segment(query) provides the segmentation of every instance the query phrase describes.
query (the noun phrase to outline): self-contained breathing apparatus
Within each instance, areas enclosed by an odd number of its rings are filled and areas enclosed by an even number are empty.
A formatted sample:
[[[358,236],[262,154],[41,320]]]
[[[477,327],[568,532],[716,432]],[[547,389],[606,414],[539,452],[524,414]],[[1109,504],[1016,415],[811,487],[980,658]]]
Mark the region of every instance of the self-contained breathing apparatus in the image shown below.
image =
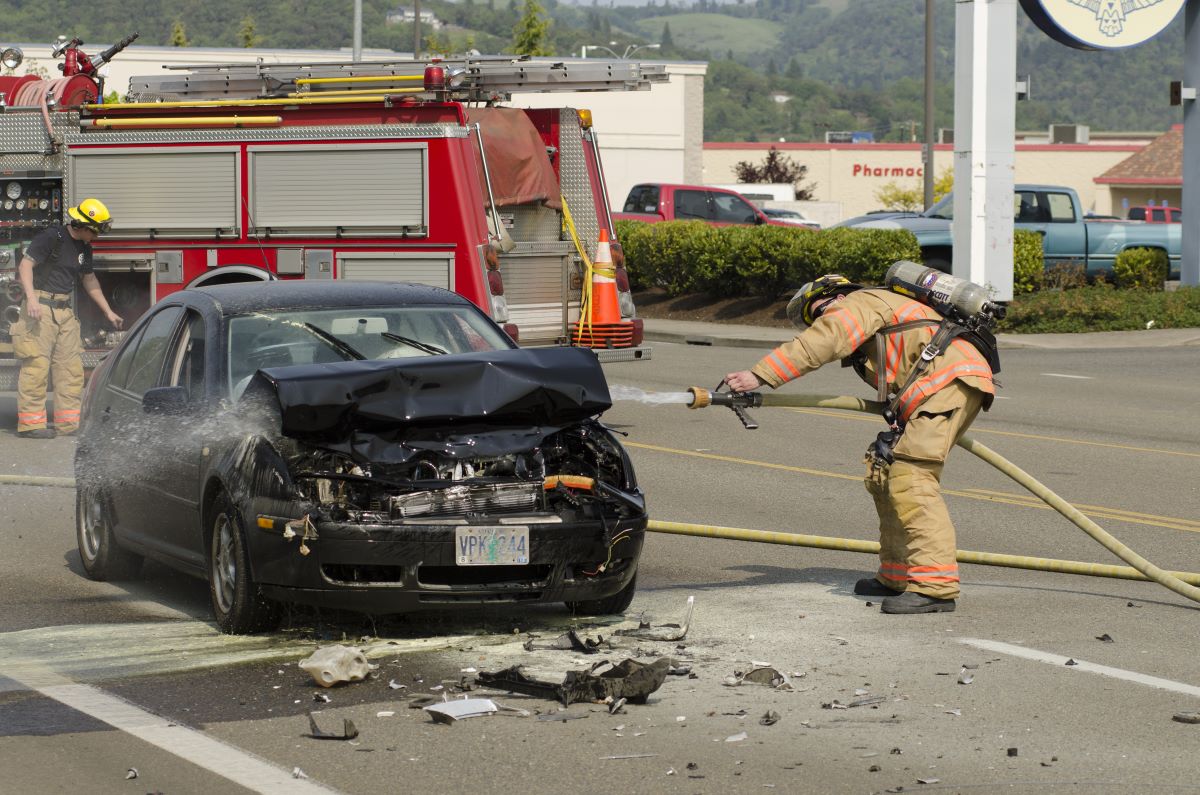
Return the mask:
[[[874,469],[893,462],[893,451],[904,430],[897,412],[901,397],[953,340],[960,337],[977,349],[994,373],[1001,371],[997,345],[992,329],[996,322],[1005,316],[1006,307],[990,300],[986,288],[910,261],[903,260],[891,265],[883,283],[888,289],[927,305],[941,316],[941,320],[921,319],[883,327],[875,333],[876,347],[875,371],[879,401],[884,404],[883,417],[889,428],[878,435],[866,452],[867,461]],[[887,335],[923,326],[937,326],[932,339],[926,344],[907,379],[902,385],[887,384],[885,364]],[[866,353],[857,352],[846,360],[862,377],[865,371]],[[991,401],[987,400],[984,405],[986,411]]]

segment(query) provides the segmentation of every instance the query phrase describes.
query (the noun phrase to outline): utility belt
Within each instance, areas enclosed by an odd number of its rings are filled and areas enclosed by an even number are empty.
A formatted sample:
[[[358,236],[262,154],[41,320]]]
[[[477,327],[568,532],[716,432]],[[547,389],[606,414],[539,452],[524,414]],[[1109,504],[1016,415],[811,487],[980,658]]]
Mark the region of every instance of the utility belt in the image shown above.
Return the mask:
[[[72,306],[71,296],[68,294],[58,294],[40,290],[35,290],[39,303],[50,307],[54,309],[70,309]]]

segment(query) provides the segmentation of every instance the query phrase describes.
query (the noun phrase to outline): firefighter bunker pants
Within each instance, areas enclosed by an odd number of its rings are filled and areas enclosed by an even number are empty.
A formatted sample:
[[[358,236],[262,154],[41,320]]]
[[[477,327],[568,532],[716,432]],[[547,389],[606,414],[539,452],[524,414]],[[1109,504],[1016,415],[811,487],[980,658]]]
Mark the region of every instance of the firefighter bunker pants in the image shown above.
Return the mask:
[[[50,299],[43,302],[41,319],[34,321],[25,314],[11,329],[14,353],[21,363],[18,385],[18,432],[47,428],[46,402],[49,376],[53,376],[54,392],[54,424],[59,432],[68,433],[77,429],[80,419],[80,406],[84,377],[80,328],[77,318],[67,303],[71,296],[42,294]]]
[[[955,530],[940,491],[940,478],[946,457],[980,411],[982,394],[956,380],[927,400],[909,420],[894,450],[894,463],[875,467],[868,461],[866,488],[873,497],[880,522],[880,564],[877,576],[879,582],[899,592],[912,591],[935,598],[954,599],[959,595],[960,583],[957,564]]]

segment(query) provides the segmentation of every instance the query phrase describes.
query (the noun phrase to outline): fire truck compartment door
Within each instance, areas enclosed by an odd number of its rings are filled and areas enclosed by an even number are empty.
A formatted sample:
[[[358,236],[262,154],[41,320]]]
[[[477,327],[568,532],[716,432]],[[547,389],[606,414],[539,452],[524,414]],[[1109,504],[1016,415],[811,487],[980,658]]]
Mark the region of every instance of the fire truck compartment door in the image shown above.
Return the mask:
[[[407,143],[250,146],[250,211],[255,232],[277,236],[292,234],[383,235],[426,235],[429,221],[428,196],[428,148],[426,143]]]
[[[68,192],[70,206],[89,196],[101,197],[113,216],[112,235],[126,237],[149,234],[194,237],[213,237],[238,233],[238,185],[237,147],[181,147],[75,148],[68,152]]]
[[[435,286],[454,291],[453,267],[454,257],[453,252],[344,252],[337,255],[337,276],[341,279],[352,280],[408,282]]]
[[[509,313],[509,321],[517,325],[520,331],[520,341],[523,346],[553,344],[566,333],[568,323],[578,318],[578,291],[569,288],[570,255],[557,253],[537,252],[533,253],[510,253],[501,257],[501,271]]]

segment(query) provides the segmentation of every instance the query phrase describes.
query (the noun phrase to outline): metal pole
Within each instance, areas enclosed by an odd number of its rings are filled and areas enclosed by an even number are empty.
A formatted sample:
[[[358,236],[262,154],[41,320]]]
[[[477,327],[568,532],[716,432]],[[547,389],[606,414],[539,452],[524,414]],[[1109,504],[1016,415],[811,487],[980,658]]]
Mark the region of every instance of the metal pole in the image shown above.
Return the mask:
[[[1200,286],[1200,231],[1196,227],[1195,220],[1200,214],[1200,177],[1195,162],[1200,155],[1200,116],[1197,112],[1197,100],[1183,99],[1182,103],[1184,130],[1182,169],[1183,186],[1181,207],[1186,222],[1182,225],[1182,245],[1180,269],[1180,283],[1185,286]],[[1185,6],[1184,15],[1185,54],[1182,81],[1184,87],[1200,87],[1200,0],[1188,0]]]
[[[935,142],[934,115],[934,0],[925,0],[925,48],[924,101],[924,119],[925,135],[923,165],[923,201],[926,210],[934,203],[934,146]]]
[[[353,33],[353,46],[352,57],[355,62],[362,60],[362,0],[355,0],[354,4]]]
[[[414,56],[414,60],[420,59],[421,55],[420,11],[420,0],[414,0],[414,44],[413,48]]]

